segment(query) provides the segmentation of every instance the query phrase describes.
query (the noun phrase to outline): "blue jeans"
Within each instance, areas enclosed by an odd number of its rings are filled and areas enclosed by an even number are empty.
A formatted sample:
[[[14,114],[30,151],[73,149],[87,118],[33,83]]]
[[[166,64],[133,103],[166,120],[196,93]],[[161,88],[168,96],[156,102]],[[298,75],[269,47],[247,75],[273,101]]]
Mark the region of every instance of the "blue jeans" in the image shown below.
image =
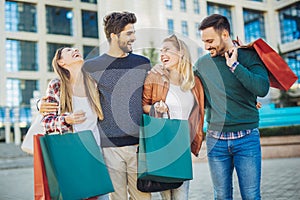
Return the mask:
[[[214,190],[214,200],[233,200],[233,187],[232,178],[234,167],[237,173],[240,191],[243,200],[261,200],[260,192],[261,172],[261,156],[260,135],[258,129],[253,129],[250,134],[238,139],[228,140],[222,140],[214,138],[208,134],[206,137],[208,161]]]
[[[162,191],[161,194],[162,200],[188,200],[189,189],[189,185],[190,181],[184,181],[182,185],[178,188],[170,190]]]

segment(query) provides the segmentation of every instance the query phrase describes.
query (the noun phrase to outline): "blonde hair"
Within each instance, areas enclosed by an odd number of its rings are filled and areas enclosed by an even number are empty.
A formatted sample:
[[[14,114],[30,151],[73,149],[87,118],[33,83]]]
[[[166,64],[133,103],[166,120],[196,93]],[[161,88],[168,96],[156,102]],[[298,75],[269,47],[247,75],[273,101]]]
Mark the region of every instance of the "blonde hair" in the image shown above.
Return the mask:
[[[62,47],[57,50],[54,57],[52,61],[52,65],[55,72],[60,78],[60,105],[61,113],[66,112],[73,112],[72,95],[72,89],[70,86],[70,72],[66,69],[62,67],[58,64],[58,62],[62,57],[62,50],[66,47]],[[82,70],[85,90],[89,103],[94,111],[95,111],[99,119],[99,120],[103,120],[103,114],[100,102],[100,95],[97,86],[95,82],[89,74]]]
[[[181,88],[184,92],[185,91],[192,89],[195,85],[195,82],[193,70],[192,62],[190,53],[188,47],[185,42],[177,38],[177,36],[173,34],[169,37],[163,40],[163,42],[171,42],[176,48],[179,52],[180,60],[179,58],[179,63],[177,67],[178,72],[179,70],[181,81]]]

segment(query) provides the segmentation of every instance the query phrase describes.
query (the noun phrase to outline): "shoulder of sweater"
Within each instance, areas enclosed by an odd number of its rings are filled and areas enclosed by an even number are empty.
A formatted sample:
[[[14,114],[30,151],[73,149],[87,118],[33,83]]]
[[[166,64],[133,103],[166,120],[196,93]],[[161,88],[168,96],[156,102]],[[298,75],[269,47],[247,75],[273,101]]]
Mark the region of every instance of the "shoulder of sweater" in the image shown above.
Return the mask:
[[[203,55],[199,57],[196,63],[196,64],[200,62],[205,62],[203,61],[211,60],[211,57],[209,53],[204,55]]]
[[[108,58],[106,54],[103,54],[96,57],[92,58],[91,58],[87,60],[85,60],[84,65],[93,64],[91,63],[102,61],[100,60],[104,60]]]
[[[133,58],[139,59],[147,63],[150,63],[150,61],[147,57],[140,55],[131,53],[130,56],[135,57]]]

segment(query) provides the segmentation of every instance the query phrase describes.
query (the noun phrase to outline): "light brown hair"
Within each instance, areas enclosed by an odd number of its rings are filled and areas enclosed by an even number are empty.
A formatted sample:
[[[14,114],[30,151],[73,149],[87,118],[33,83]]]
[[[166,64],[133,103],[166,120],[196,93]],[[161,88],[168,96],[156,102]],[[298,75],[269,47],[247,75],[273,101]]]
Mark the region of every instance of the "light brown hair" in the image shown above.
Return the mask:
[[[179,54],[180,57],[178,67],[177,65],[177,70],[179,71],[181,78],[181,88],[184,92],[193,88],[195,84],[192,62],[190,53],[188,47],[184,41],[177,38],[177,36],[173,34],[173,35],[170,36],[163,40],[163,42],[171,42],[175,47],[178,50]]]
[[[62,50],[67,47],[62,47],[57,50],[54,57],[52,61],[52,65],[55,72],[60,78],[60,105],[61,113],[66,112],[73,112],[72,95],[72,89],[70,86],[70,72],[66,69],[62,67],[58,64],[58,62],[62,57]],[[96,113],[99,119],[99,120],[103,120],[103,114],[100,102],[100,95],[97,86],[95,82],[89,74],[83,70],[82,69],[85,90],[89,103],[92,108]]]

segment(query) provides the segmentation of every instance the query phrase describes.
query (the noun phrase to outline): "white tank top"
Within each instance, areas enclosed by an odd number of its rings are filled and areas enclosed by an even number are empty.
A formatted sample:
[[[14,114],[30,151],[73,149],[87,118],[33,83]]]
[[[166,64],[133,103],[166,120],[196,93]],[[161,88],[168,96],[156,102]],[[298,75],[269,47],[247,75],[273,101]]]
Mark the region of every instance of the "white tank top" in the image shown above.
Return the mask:
[[[169,109],[170,119],[175,119],[188,120],[191,111],[194,105],[194,97],[191,91],[191,90],[186,91],[182,91],[180,87],[176,85],[170,84],[169,90],[166,97],[166,103]]]
[[[82,123],[73,125],[74,132],[86,130],[91,130],[98,145],[99,147],[100,145],[100,138],[99,131],[97,125],[98,117],[96,113],[94,112],[89,103],[87,97],[83,97],[73,96],[73,109],[74,113],[76,111],[82,110],[87,113],[86,114],[87,119]]]

